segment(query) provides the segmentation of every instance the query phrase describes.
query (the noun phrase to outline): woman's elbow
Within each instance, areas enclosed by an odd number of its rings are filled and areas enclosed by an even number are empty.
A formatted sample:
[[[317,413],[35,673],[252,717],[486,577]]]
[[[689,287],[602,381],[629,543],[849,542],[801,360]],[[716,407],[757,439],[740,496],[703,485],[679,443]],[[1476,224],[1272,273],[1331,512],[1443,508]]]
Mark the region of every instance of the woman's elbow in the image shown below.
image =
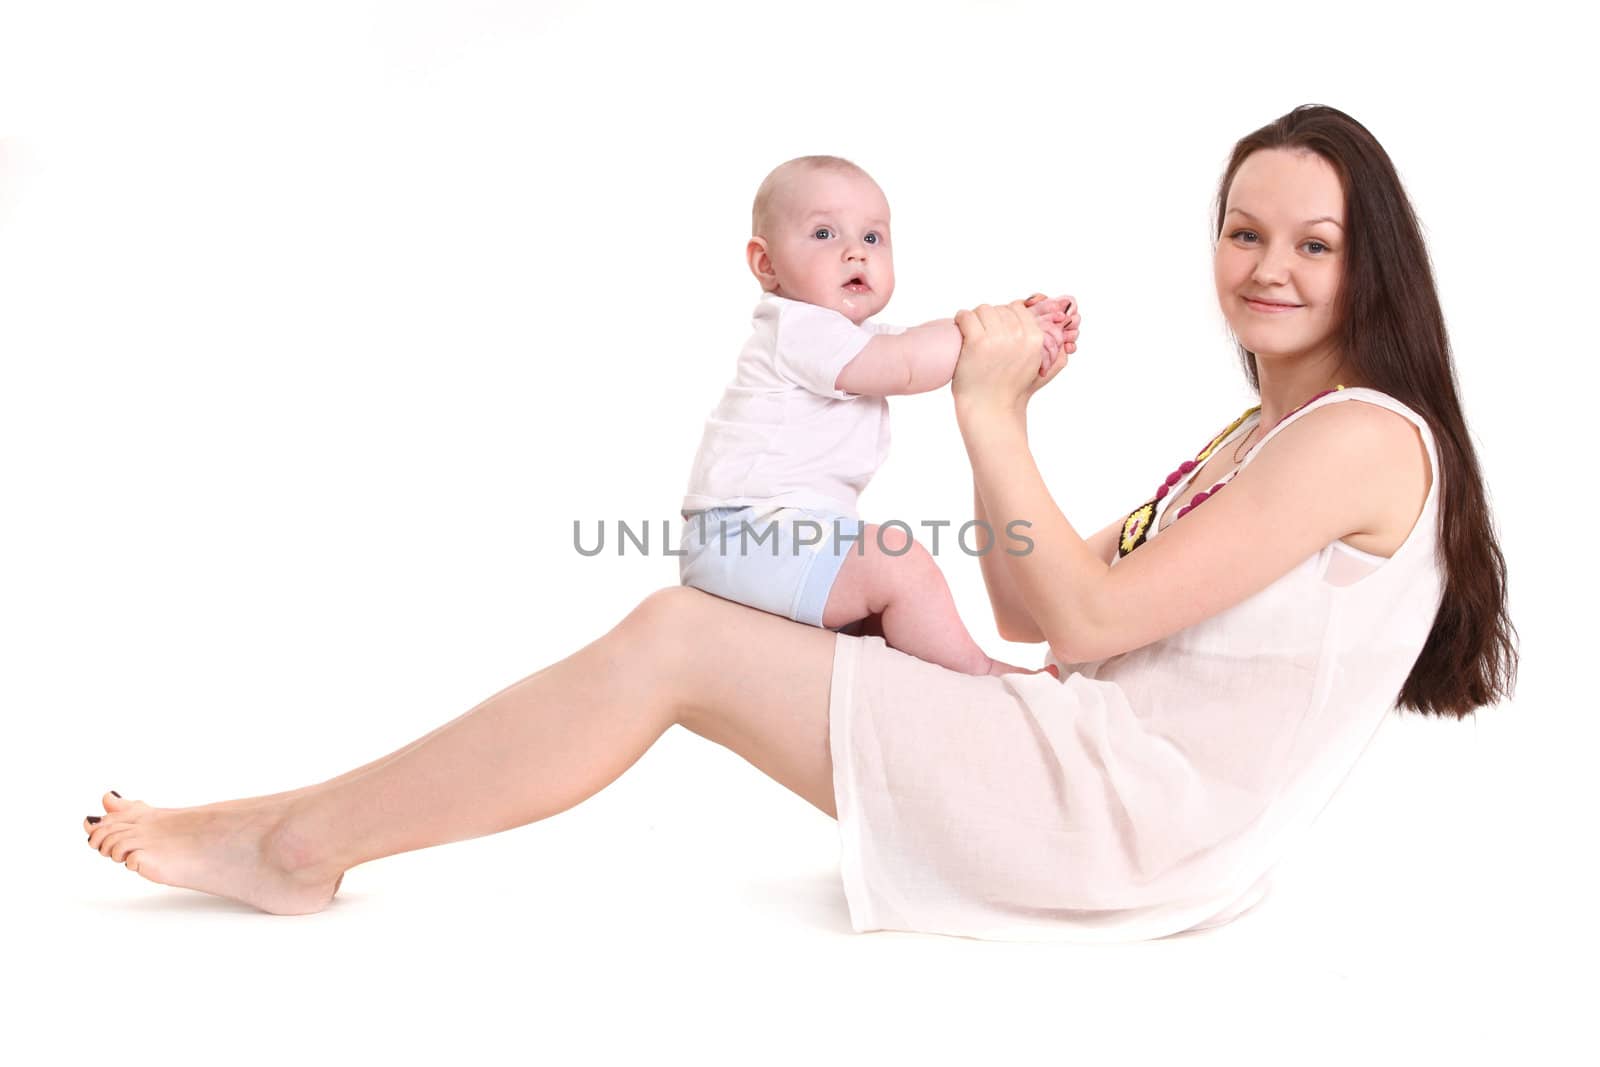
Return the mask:
[[[1045,637],[1035,622],[1031,619],[996,613],[995,617],[997,632],[1001,639],[1009,642],[1035,644],[1045,641]]]
[[[1085,663],[1104,658],[1105,654],[1097,646],[1096,642],[1083,633],[1070,631],[1065,633],[1046,635],[1044,639],[1048,642],[1052,654],[1060,661],[1071,663]]]
[[[1035,644],[1039,643],[1044,639],[1036,631],[1002,622],[997,625],[997,633],[1005,642]]]

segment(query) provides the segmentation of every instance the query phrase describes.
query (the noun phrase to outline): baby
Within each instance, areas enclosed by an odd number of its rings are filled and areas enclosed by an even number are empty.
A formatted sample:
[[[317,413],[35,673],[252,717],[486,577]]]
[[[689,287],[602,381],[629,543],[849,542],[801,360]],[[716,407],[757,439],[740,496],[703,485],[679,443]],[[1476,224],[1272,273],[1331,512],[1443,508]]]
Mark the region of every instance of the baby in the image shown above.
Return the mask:
[[[680,567],[682,584],[807,624],[834,629],[877,614],[886,644],[912,655],[970,675],[1022,670],[987,657],[963,626],[946,583],[930,554],[911,538],[905,524],[863,525],[856,514],[858,496],[887,455],[890,436],[886,396],[931,391],[950,383],[962,341],[952,318],[903,329],[866,321],[886,305],[895,288],[888,204],[880,188],[860,167],[837,157],[807,156],[784,163],[766,177],[756,195],[746,261],[764,290],[732,382],[707,421],[682,508],[686,523]],[[1079,317],[1069,297],[1032,303],[1045,334],[1043,368],[1074,350]]]

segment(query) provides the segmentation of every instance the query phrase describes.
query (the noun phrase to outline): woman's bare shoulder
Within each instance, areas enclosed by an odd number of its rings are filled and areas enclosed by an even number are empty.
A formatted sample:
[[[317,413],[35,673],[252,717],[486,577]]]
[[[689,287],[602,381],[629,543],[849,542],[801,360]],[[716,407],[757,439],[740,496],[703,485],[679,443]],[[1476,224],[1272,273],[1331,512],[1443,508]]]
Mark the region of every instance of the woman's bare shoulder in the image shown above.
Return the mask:
[[[1346,401],[1328,404],[1301,417],[1279,436],[1295,439],[1287,450],[1312,452],[1335,451],[1351,457],[1346,469],[1361,479],[1366,490],[1362,495],[1367,505],[1360,527],[1341,539],[1351,547],[1380,556],[1390,556],[1407,538],[1425,503],[1434,476],[1420,430],[1408,417],[1387,407],[1353,397]]]

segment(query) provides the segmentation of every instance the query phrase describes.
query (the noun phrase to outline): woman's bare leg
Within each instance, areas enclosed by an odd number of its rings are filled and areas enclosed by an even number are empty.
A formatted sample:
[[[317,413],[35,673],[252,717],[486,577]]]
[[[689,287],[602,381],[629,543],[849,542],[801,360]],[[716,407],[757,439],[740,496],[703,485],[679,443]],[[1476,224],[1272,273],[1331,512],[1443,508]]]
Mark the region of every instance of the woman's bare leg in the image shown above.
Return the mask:
[[[581,802],[625,771],[675,722],[724,745],[828,814],[834,814],[828,734],[828,698],[835,636],[684,588],[655,593],[611,632],[568,658],[503,690],[452,722],[358,774],[250,805],[230,804],[178,809],[112,806],[98,824],[88,825],[91,846],[150,879],[247,901],[270,912],[297,913],[325,907],[346,869],[371,859],[504,830],[546,817]]]
[[[451,720],[420,738],[414,739],[393,752],[323,782],[271,794],[266,794],[220,802],[214,806],[244,806],[255,805],[270,800],[281,800],[304,794],[316,789],[346,782],[365,774],[429,740],[458,720]],[[143,802],[122,799],[112,793],[102,796],[102,803],[110,810],[138,805]],[[528,678],[536,677],[551,668],[547,667]],[[490,700],[500,695],[496,693]],[[472,709],[462,715],[470,714]]]

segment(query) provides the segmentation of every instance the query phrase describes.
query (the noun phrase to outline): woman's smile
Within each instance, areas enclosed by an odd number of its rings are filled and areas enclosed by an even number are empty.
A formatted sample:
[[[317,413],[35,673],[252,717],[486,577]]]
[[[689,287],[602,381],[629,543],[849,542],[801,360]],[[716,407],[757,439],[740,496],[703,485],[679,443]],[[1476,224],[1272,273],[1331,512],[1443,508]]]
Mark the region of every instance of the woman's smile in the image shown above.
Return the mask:
[[[1257,300],[1248,297],[1242,298],[1247,307],[1251,310],[1266,314],[1278,314],[1300,309],[1301,305]]]

